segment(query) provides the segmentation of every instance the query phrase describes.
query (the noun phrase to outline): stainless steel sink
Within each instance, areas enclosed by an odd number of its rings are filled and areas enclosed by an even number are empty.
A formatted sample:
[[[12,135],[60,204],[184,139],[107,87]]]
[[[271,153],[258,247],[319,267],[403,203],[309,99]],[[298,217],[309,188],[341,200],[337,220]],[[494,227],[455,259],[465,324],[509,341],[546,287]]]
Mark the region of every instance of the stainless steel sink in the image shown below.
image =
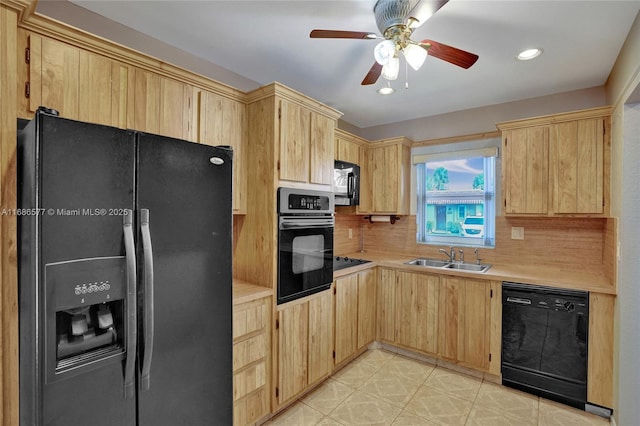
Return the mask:
[[[475,272],[483,273],[487,271],[491,266],[490,264],[484,264],[462,263],[450,263],[444,268]]]
[[[405,263],[405,264],[412,265],[432,267],[445,267],[451,263],[445,260],[426,258],[418,258]]]
[[[404,263],[410,265],[422,266],[426,267],[444,269],[451,269],[471,272],[484,273],[492,266],[489,264],[483,264],[451,262],[447,260],[436,259],[432,258],[418,258]]]

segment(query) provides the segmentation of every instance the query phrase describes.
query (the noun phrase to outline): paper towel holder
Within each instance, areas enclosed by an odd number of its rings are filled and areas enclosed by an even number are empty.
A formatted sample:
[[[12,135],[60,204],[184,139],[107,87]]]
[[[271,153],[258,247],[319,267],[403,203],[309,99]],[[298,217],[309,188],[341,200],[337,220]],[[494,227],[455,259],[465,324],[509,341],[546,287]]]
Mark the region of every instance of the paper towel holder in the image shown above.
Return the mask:
[[[375,221],[376,222],[388,221],[393,225],[398,220],[400,220],[400,217],[395,215],[382,215],[378,216],[375,216],[375,217],[382,218],[389,218],[385,220],[379,220]],[[374,223],[374,217],[374,215],[367,215],[369,216],[364,216],[364,219],[368,219],[370,223]]]

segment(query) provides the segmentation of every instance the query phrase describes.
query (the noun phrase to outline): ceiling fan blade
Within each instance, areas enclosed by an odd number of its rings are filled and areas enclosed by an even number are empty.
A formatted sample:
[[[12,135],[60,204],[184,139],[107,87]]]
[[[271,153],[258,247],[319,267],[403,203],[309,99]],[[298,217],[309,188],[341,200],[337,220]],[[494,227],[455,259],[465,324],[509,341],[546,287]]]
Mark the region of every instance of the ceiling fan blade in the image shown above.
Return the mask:
[[[375,33],[365,32],[350,31],[332,30],[323,30],[315,29],[310,32],[310,38],[330,38],[353,39],[375,39],[379,37]]]
[[[425,39],[420,44],[423,48],[427,49],[428,54],[437,58],[461,67],[467,69],[471,67],[478,59],[478,55],[466,51],[431,40]]]
[[[408,24],[409,28],[414,29],[420,26],[428,19],[437,11],[450,0],[421,0],[415,5],[407,15]]]
[[[375,83],[378,79],[382,72],[383,65],[380,64],[376,62],[375,61],[373,65],[361,83],[361,85],[370,85]]]

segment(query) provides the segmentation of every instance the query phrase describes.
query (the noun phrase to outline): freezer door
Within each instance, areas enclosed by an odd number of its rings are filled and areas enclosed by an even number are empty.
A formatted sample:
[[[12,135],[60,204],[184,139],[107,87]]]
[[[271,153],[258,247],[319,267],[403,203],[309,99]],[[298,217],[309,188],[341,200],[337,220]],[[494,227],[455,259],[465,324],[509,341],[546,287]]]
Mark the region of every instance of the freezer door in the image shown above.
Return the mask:
[[[138,410],[138,425],[143,426],[168,425],[232,425],[232,262],[231,151],[199,144],[146,134],[138,134],[137,205],[141,227],[137,250],[139,262],[139,322],[140,370],[145,374],[139,381]],[[153,280],[152,302],[148,301],[151,276]],[[152,325],[154,339],[149,339],[149,329],[143,324]],[[153,275],[147,272],[152,263]],[[148,317],[153,309],[153,321]]]
[[[19,202],[21,207],[35,209],[38,214],[20,218],[19,264],[20,318],[20,408],[21,424],[71,425],[75,424],[108,425],[126,425],[135,423],[135,399],[125,399],[123,370],[125,322],[121,316],[123,297],[119,292],[124,251],[123,220],[119,212],[134,207],[135,138],[132,132],[74,121],[39,113],[19,139],[19,159],[21,180]],[[103,324],[104,331],[97,324],[97,314],[112,315],[114,325]]]

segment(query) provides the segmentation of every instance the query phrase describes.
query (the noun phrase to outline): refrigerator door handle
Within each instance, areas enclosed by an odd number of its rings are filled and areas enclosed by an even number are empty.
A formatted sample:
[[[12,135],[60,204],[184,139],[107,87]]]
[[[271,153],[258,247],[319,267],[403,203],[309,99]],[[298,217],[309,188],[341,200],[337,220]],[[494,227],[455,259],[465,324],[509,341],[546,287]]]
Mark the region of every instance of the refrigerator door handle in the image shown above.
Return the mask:
[[[141,375],[141,391],[149,390],[150,386],[150,371],[153,351],[154,329],[154,301],[153,294],[154,286],[153,263],[153,254],[149,223],[149,209],[141,209],[141,225],[142,243],[144,254],[144,317],[144,351]]]
[[[136,353],[137,331],[136,310],[137,312],[136,299],[136,264],[135,249],[133,229],[133,212],[128,209],[126,213],[123,217],[123,230],[125,247],[127,274],[127,291],[126,304],[127,308],[126,353],[124,380],[124,399],[133,398],[135,393],[134,381]]]

